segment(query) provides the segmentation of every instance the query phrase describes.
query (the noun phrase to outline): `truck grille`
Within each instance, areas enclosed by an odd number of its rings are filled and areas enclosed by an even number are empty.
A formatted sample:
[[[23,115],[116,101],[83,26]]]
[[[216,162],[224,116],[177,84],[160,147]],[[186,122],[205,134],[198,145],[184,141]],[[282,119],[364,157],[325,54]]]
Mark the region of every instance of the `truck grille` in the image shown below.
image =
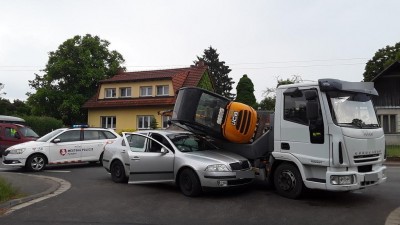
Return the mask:
[[[354,156],[354,162],[357,163],[371,162],[379,160],[379,154],[371,154],[367,155],[360,155]]]
[[[250,165],[248,161],[239,161],[241,162],[231,163],[230,166],[233,171],[238,170],[245,170],[250,169]]]
[[[251,112],[247,110],[243,110],[239,111],[239,114],[237,119],[236,128],[239,132],[243,134],[247,134],[249,130],[251,119]]]

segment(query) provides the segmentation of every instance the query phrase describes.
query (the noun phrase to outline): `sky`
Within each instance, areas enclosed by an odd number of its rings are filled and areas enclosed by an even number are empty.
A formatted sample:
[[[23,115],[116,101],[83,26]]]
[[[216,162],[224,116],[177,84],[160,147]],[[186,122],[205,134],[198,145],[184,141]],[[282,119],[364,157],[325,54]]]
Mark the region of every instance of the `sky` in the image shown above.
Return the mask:
[[[292,0],[204,0],[200,1],[182,0],[115,0],[111,1],[93,0],[0,0],[0,83],[4,84],[1,98],[27,100],[26,92],[36,92],[29,87],[29,80],[35,79],[35,74],[42,75],[49,56],[49,52],[54,51],[66,40],[78,35],[92,34],[110,42],[109,49],[117,51],[123,55],[127,71],[136,71],[187,67],[210,46],[218,50],[220,61],[224,61],[232,70],[228,75],[235,81],[232,92],[236,93],[236,86],[242,75],[247,74],[254,84],[256,99],[261,102],[265,89],[276,87],[277,79],[286,79],[296,75],[307,81],[315,81],[321,78],[332,78],[350,81],[362,81],[366,62],[381,48],[400,42],[400,30],[397,24],[400,20],[400,0],[335,0],[328,1]]]

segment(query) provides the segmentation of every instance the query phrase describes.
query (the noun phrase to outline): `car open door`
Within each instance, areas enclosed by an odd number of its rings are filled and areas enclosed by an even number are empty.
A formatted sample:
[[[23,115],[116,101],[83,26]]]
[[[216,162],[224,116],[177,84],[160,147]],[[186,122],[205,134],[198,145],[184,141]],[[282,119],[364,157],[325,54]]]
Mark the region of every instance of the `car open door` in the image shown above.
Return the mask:
[[[129,183],[141,183],[164,182],[169,182],[174,180],[174,153],[164,145],[155,139],[142,134],[131,133],[129,136],[123,136],[129,144],[130,151],[128,151],[130,168]]]

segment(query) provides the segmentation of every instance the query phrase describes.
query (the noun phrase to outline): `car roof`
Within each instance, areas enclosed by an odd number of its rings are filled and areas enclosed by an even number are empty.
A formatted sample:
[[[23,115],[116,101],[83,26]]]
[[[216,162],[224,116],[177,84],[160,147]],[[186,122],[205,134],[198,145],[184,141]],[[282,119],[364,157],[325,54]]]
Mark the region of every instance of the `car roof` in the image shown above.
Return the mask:
[[[156,133],[164,135],[175,134],[180,134],[184,133],[188,134],[192,134],[191,132],[183,130],[143,130],[139,131],[136,131],[136,133]]]
[[[81,127],[75,128],[68,127],[64,128],[60,128],[56,130],[99,130],[108,131],[111,129],[105,128],[92,128],[94,127],[80,128]]]

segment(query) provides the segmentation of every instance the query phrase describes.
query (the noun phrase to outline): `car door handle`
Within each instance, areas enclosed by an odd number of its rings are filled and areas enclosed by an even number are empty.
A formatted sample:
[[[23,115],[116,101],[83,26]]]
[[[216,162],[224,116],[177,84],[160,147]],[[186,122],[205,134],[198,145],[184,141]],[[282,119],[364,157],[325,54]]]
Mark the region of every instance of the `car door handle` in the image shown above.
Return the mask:
[[[135,156],[130,160],[140,160],[140,157],[136,156]]]

